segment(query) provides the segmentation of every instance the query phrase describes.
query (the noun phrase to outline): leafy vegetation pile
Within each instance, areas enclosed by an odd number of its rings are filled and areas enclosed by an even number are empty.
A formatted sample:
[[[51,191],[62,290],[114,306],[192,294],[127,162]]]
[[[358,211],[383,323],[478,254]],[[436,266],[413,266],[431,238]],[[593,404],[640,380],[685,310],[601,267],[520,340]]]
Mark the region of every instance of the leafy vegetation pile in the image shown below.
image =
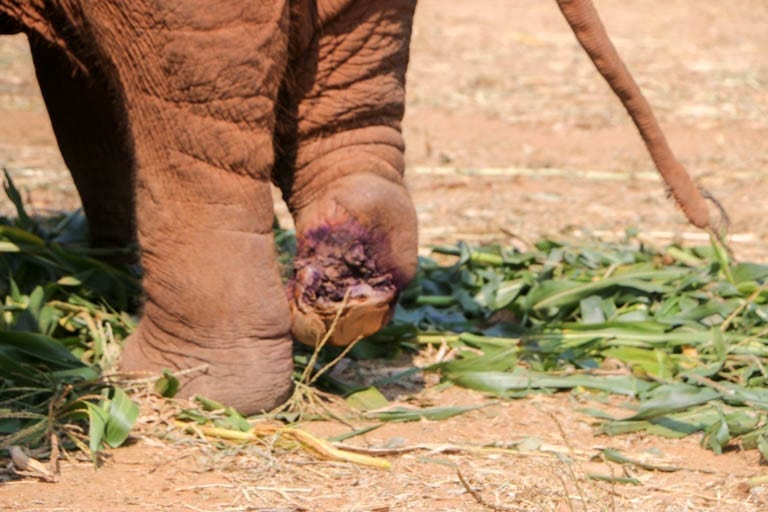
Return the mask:
[[[84,216],[79,212],[43,220],[31,219],[24,210],[19,194],[6,174],[5,193],[17,208],[17,219],[0,219],[0,295],[2,299],[2,318],[0,322],[0,450],[16,445],[36,446],[48,444],[61,436],[65,446],[75,446],[94,455],[104,443],[117,447],[123,442],[138,415],[138,408],[121,389],[107,385],[102,370],[112,367],[120,352],[120,342],[133,329],[134,321],[126,311],[131,310],[140,293],[139,280],[126,269],[111,267],[91,257],[87,248],[87,231]]]
[[[695,249],[668,248],[664,255],[628,238],[624,244],[593,243],[573,245],[544,240],[525,253],[496,247],[473,250],[467,246],[436,248],[435,253],[457,257],[456,263],[445,266],[428,259],[422,259],[418,278],[404,296],[392,327],[392,339],[402,339],[409,332],[411,344],[445,343],[461,352],[459,358],[429,368],[441,372],[443,380],[504,397],[519,397],[535,392],[563,389],[588,390],[597,401],[602,397],[598,392],[619,394],[637,398],[637,407],[622,418],[610,418],[596,410],[585,410],[603,420],[601,430],[609,435],[644,430],[657,435],[680,437],[704,430],[703,444],[719,454],[725,446],[738,441],[745,448],[757,448],[768,459],[768,390],[765,385],[768,377],[768,265],[732,264],[719,244]]]
[[[703,444],[717,453],[731,443],[758,449],[768,459],[768,391],[765,386],[768,375],[768,265],[733,264],[719,246],[691,249],[670,247],[663,254],[645,247],[630,236],[623,244],[590,243],[571,245],[544,239],[527,252],[495,247],[472,249],[465,245],[434,248],[435,259],[421,259],[417,278],[403,294],[392,325],[354,346],[353,358],[385,357],[401,350],[418,350],[429,344],[448,346],[455,356],[426,368],[452,383],[503,397],[522,397],[534,392],[573,390],[599,401],[614,393],[636,398],[635,408],[622,418],[610,418],[596,410],[585,410],[600,419],[602,432],[613,434],[643,430],[676,438],[704,430]],[[103,375],[118,357],[120,341],[131,332],[140,289],[136,269],[112,267],[98,261],[86,247],[84,219],[79,212],[47,220],[30,219],[9,179],[5,191],[18,209],[18,218],[0,221],[0,294],[3,298],[0,326],[0,450],[15,445],[38,446],[56,438],[94,453],[104,444],[120,445],[139,413],[135,404]],[[407,420],[427,416],[438,418],[457,412],[438,410],[404,411],[375,416],[375,420]],[[285,251],[296,244],[289,232],[277,232],[284,262],[291,258]],[[322,364],[297,351],[298,366]],[[354,391],[337,380],[330,383]]]

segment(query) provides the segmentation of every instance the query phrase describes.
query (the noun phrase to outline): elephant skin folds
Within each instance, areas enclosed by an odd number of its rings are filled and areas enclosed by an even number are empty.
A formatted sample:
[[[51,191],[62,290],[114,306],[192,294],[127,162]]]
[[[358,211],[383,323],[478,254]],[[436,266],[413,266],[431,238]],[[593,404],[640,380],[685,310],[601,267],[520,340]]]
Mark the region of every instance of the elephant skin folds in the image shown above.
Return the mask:
[[[100,0],[0,0],[0,25],[8,32],[18,25],[30,38],[40,81],[66,163],[75,178],[97,245],[111,246],[136,239],[144,272],[142,321],[127,341],[120,366],[126,371],[182,370],[180,396],[204,395],[249,413],[276,407],[291,392],[292,350],[291,331],[304,342],[316,343],[327,331],[346,295],[348,300],[331,340],[341,345],[378,330],[391,317],[392,303],[416,270],[416,213],[402,181],[404,147],[399,129],[404,109],[404,85],[414,1],[309,0],[250,2],[243,0]],[[273,247],[270,180],[279,184],[296,220],[299,249],[291,296],[286,298]],[[78,105],[91,106],[90,116],[71,115]]]

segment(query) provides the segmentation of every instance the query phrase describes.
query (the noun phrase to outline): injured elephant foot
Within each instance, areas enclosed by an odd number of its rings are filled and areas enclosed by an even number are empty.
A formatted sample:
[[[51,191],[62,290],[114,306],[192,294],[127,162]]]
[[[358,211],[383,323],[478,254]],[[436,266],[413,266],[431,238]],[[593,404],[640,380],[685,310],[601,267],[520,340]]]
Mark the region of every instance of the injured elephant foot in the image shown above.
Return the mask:
[[[292,333],[297,340],[309,345],[317,345],[331,330],[328,341],[334,345],[346,345],[361,337],[373,334],[390,321],[398,293],[397,280],[391,269],[384,268],[377,258],[387,243],[382,237],[350,221],[337,225],[327,225],[308,231],[300,240],[297,257],[294,264],[295,276],[290,288],[293,321]]]
[[[417,255],[416,215],[409,195],[402,182],[366,172],[342,177],[326,184],[323,190],[295,211],[297,238],[297,254],[294,264],[294,279],[289,288],[292,319],[292,333],[295,339],[309,345],[317,345],[328,334],[328,342],[334,345],[346,345],[374,333],[387,324],[393,314],[398,294],[415,275]]]

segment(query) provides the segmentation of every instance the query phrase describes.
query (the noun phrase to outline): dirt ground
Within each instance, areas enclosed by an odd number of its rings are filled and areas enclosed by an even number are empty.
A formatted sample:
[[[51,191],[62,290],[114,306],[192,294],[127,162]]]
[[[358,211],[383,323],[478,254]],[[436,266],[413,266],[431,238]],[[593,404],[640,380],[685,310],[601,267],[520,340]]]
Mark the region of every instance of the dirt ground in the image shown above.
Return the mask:
[[[489,403],[486,407],[446,421],[389,425],[347,442],[371,448],[425,447],[388,457],[394,468],[386,471],[315,460],[303,453],[273,455],[263,446],[218,451],[189,437],[163,442],[148,433],[160,427],[144,423],[134,444],[116,451],[98,472],[86,463],[65,463],[58,485],[24,480],[0,484],[0,510],[72,511],[77,510],[463,511],[498,510],[565,511],[768,511],[768,490],[760,486],[749,488],[748,479],[768,474],[755,452],[730,451],[718,457],[700,448],[696,437],[673,441],[641,435],[596,437],[590,418],[577,412],[586,397],[564,394],[493,403],[473,392],[428,388],[402,400],[443,405]],[[632,226],[649,242],[660,246],[676,239],[693,245],[707,238],[689,225],[666,197],[630,121],[573,39],[554,2],[535,0],[421,0],[417,11],[404,128],[407,142],[408,182],[419,211],[421,246],[443,242],[524,244],[541,236],[618,238]],[[602,0],[596,3],[614,40],[653,105],[680,160],[720,201],[731,217],[731,246],[739,260],[768,261],[768,216],[764,214],[768,181],[768,4],[763,0],[736,0],[726,3],[689,0]],[[78,201],[55,145],[36,86],[23,37],[0,38],[0,165],[7,167],[36,210],[77,207]],[[627,468],[640,485],[614,484],[586,479],[587,472],[624,476],[625,467],[606,465],[593,458],[601,447],[618,448],[631,457],[682,468],[674,473]],[[311,423],[304,428],[325,436],[348,430],[337,423]],[[457,467],[485,502],[480,504],[458,479]],[[477,450],[493,443],[519,450]]]

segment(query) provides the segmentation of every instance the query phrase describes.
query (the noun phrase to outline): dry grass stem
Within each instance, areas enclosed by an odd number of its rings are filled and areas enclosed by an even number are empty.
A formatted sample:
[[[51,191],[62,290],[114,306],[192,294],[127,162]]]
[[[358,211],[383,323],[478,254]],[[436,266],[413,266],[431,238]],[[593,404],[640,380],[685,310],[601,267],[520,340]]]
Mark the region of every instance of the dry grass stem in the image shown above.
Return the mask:
[[[131,371],[133,372],[112,371],[102,373],[102,377],[106,383],[114,383],[126,386],[137,386],[149,384],[153,384],[164,376],[153,372]],[[176,378],[200,372],[205,372],[210,366],[208,363],[181,370],[177,370],[169,373]]]
[[[349,288],[344,295],[340,305],[332,322],[328,329],[320,341],[315,347],[301,377],[300,382],[307,384],[310,384],[312,380],[312,373],[319,357],[320,353],[330,339],[343,312],[348,302],[351,291]]]
[[[728,317],[724,320],[720,326],[721,333],[727,331],[734,319],[735,319],[760,296],[768,287],[768,280],[759,286],[756,290],[740,303]]]
[[[176,421],[176,426],[185,431],[191,431],[201,436],[205,439],[212,438],[243,443],[263,440],[268,437],[276,438],[277,444],[287,449],[293,448],[297,446],[309,452],[322,459],[345,462],[382,469],[391,469],[391,464],[384,459],[352,452],[341,448],[300,429],[292,427],[281,427],[270,425],[259,425],[246,432],[205,425],[199,425],[180,421]]]
[[[497,505],[489,502],[474,488],[470,484],[465,478],[459,468],[456,468],[456,474],[461,484],[477,503],[484,507],[497,512],[525,512],[524,508],[516,507]]]
[[[11,460],[11,464],[10,468],[11,472],[17,475],[34,478],[47,482],[54,483],[58,481],[58,475],[52,471],[39,461],[31,457],[19,446],[10,446],[8,449]]]

